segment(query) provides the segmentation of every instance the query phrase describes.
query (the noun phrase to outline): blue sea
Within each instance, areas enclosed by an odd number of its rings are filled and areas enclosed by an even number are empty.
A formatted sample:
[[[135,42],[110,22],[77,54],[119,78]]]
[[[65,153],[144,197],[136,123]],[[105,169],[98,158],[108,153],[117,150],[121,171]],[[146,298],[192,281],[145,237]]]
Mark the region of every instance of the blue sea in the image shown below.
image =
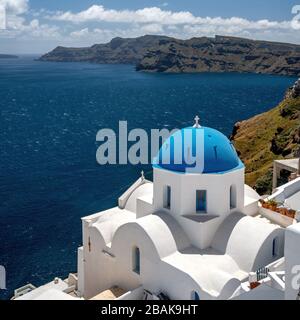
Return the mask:
[[[195,115],[200,115],[202,125],[214,127],[229,136],[235,122],[245,119],[274,107],[282,98],[287,88],[294,83],[296,78],[253,74],[148,74],[136,72],[133,65],[100,65],[84,63],[52,63],[35,61],[33,56],[26,56],[18,59],[0,59],[0,148],[1,152],[0,165],[0,265],[5,266],[7,274],[7,291],[0,291],[0,299],[9,299],[13,294],[13,290],[29,282],[38,286],[52,280],[55,276],[66,277],[68,273],[76,271],[76,252],[81,243],[81,217],[97,212],[116,205],[118,196],[122,194],[130,184],[138,178],[142,169],[146,172],[146,177],[151,178],[151,166],[114,165],[102,166],[97,164],[95,155],[99,145],[96,141],[97,130],[108,127],[117,130],[119,120],[128,120],[128,128],[143,128],[148,131],[152,128],[180,128],[192,125]]]

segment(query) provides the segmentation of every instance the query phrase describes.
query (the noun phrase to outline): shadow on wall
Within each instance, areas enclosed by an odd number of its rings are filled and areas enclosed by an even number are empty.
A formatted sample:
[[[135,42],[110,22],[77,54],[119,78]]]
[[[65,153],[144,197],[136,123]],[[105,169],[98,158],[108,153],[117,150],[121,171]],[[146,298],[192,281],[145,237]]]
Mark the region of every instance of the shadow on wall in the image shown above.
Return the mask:
[[[236,212],[236,213],[229,215],[218,229],[212,242],[212,247],[217,250],[223,254],[227,253],[226,252],[227,246],[233,231],[238,222],[246,216],[242,213]]]

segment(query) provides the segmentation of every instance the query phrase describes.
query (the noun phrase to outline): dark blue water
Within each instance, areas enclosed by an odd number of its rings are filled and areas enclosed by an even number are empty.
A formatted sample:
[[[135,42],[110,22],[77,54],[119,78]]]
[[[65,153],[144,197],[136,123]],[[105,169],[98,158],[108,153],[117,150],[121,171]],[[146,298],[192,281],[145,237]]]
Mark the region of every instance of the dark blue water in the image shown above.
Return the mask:
[[[294,82],[294,78],[273,76],[229,74],[169,75],[136,73],[133,66],[35,62],[30,56],[16,60],[0,60],[0,148],[1,152],[0,165],[0,265],[6,266],[8,291],[0,291],[1,299],[12,297],[13,289],[29,282],[40,285],[51,280],[56,276],[64,277],[70,272],[76,271],[76,249],[81,243],[81,217],[114,206],[117,198],[137,178],[142,167],[151,178],[151,166],[100,166],[96,163],[95,156],[98,145],[95,140],[96,132],[103,127],[118,128],[118,120],[129,120],[129,128],[179,128],[191,125],[196,114],[200,114],[203,125],[214,127],[229,135],[235,122],[262,112],[274,106],[281,100],[286,89]]]

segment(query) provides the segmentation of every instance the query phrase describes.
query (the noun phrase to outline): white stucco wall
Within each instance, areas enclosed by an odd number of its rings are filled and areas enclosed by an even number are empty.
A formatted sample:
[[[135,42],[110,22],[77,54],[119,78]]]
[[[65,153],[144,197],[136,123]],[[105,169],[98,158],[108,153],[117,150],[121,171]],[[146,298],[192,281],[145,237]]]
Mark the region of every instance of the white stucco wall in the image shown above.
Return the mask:
[[[232,213],[222,224],[213,241],[213,247],[216,251],[203,253],[199,251],[191,252],[191,243],[183,229],[171,215],[163,213],[149,215],[139,219],[130,219],[130,213],[127,221],[117,227],[111,235],[111,243],[106,243],[103,234],[103,230],[109,221],[104,218],[99,222],[89,226],[86,235],[90,240],[91,252],[87,243],[84,252],[85,257],[84,274],[85,298],[90,298],[111,287],[117,285],[128,291],[133,290],[141,285],[154,293],[164,292],[172,299],[191,299],[192,291],[197,291],[202,299],[226,299],[230,297],[240,284],[240,280],[233,274],[246,274],[268,264],[277,258],[271,256],[273,238],[282,236],[281,229],[238,213]],[[140,275],[133,271],[133,250],[137,246],[140,251]],[[204,269],[210,264],[209,270]],[[127,211],[118,214],[115,218]],[[204,258],[200,257],[204,254]]]
[[[154,293],[164,292],[172,299],[191,299],[193,291],[197,291],[201,299],[229,299],[239,286],[241,279],[245,279],[248,273],[266,265],[283,255],[283,230],[277,226],[269,224],[256,218],[245,216],[245,194],[253,211],[259,196],[250,188],[244,187],[244,168],[219,175],[209,175],[181,174],[154,168],[154,183],[142,184],[134,189],[124,203],[126,209],[114,208],[83,219],[83,251],[78,255],[83,257],[80,276],[85,298],[90,298],[116,285],[130,292],[141,286]],[[207,214],[196,213],[196,190],[207,190]],[[137,246],[140,251],[140,273],[133,272],[133,250]],[[164,189],[167,185],[171,186],[171,209],[164,208]],[[236,191],[236,208],[230,208],[230,188],[234,184]],[[272,257],[272,245],[274,238],[278,238],[278,256]]]
[[[181,225],[189,237],[192,244],[202,249],[209,247],[216,231],[227,215],[236,210],[243,211],[244,207],[244,169],[237,170],[222,174],[183,174],[156,168],[154,168],[154,210],[164,210],[173,216]],[[205,223],[198,223],[192,220],[181,217],[188,215],[200,215],[196,211],[196,190],[207,190],[207,211],[206,215],[219,216],[219,219],[214,219]],[[171,186],[171,207],[169,210],[164,208],[164,189],[167,185]],[[236,192],[236,208],[230,208],[230,187],[234,185]]]
[[[300,223],[286,228],[285,243],[285,300],[296,300],[298,293],[300,289],[300,233]]]
[[[119,286],[127,290],[133,290],[141,285],[145,288],[155,293],[164,292],[169,295],[171,299],[190,299],[193,290],[197,290],[201,297],[208,299],[209,295],[203,292],[195,280],[188,274],[163,261],[164,257],[183,249],[190,245],[189,241],[175,220],[162,213],[159,215],[152,215],[139,219],[134,222],[129,222],[119,227],[113,237],[111,248],[105,247],[103,238],[100,234],[101,228],[90,227],[87,231],[87,237],[90,237],[91,245],[91,251],[85,249],[85,265],[84,270],[85,298],[90,298],[103,291],[115,285]],[[132,250],[137,246],[139,247],[141,255],[141,271],[139,275],[132,270]],[[100,250],[103,248],[107,249],[112,255],[111,257]],[[176,235],[174,239],[172,232]]]
[[[141,185],[132,192],[126,203],[125,208],[127,210],[135,213],[138,211],[137,208],[137,199],[148,195],[153,195],[153,186],[152,182],[148,182]]]
[[[84,293],[84,258],[83,247],[79,247],[77,253],[77,264],[78,282],[77,287],[81,297]]]
[[[216,234],[212,243],[212,247],[222,253],[230,255],[235,260],[242,270],[247,272],[256,271],[260,268],[267,265],[283,256],[284,238],[284,230],[278,226],[266,223],[258,218],[250,217],[238,212],[230,215],[222,224]],[[273,241],[276,237],[277,241],[277,256],[272,256]]]

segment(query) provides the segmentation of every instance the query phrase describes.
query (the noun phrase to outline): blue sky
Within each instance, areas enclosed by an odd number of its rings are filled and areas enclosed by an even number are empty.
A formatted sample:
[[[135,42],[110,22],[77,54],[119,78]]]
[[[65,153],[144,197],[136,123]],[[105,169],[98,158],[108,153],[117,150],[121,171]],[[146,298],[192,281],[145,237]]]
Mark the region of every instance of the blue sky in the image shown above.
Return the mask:
[[[66,10],[80,11],[95,4],[101,4],[108,8],[121,10],[125,8],[133,10],[148,7],[161,6],[165,3],[168,3],[168,9],[175,11],[190,11],[195,14],[205,16],[213,16],[218,15],[226,17],[238,16],[253,19],[262,19],[266,18],[279,20],[290,19],[291,13],[291,8],[295,5],[300,3],[300,1],[294,0],[211,0],[207,1],[199,0],[172,0],[168,1],[158,0],[152,0],[148,1],[142,0],[106,0],[102,1],[86,0],[81,1],[77,0],[50,0],[34,0],[30,1],[32,8],[38,9],[42,7],[54,10]]]
[[[0,0],[0,51],[6,53],[41,53],[51,50],[57,45],[74,46],[88,46],[93,44],[106,42],[117,36],[126,37],[134,37],[146,34],[162,34],[184,39],[199,36],[212,36],[216,34],[238,36],[256,39],[291,42],[300,44],[300,14],[298,20],[297,15],[300,11],[300,0],[254,0],[250,1],[242,0],[147,0],[57,0]]]

